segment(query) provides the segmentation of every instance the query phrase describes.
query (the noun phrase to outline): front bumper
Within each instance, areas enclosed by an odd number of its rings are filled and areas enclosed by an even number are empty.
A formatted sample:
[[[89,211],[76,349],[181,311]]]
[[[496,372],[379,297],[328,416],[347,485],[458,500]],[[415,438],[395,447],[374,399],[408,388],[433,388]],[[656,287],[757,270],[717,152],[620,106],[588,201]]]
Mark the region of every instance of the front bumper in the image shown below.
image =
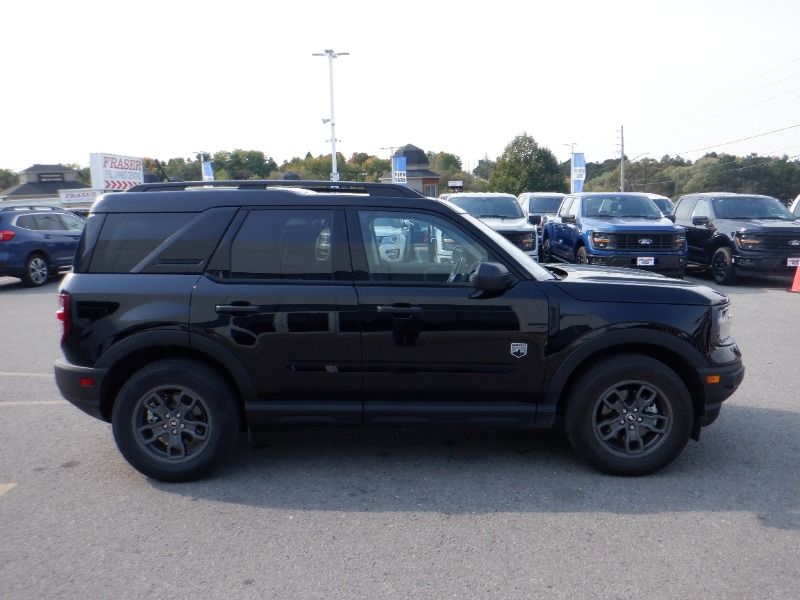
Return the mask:
[[[745,252],[740,251],[732,255],[732,264],[739,270],[750,270],[759,272],[788,273],[794,273],[798,267],[788,265],[790,259],[800,259],[800,247],[794,254],[780,254]]]
[[[698,370],[702,382],[705,401],[705,412],[700,419],[700,426],[706,426],[712,423],[719,414],[722,403],[734,393],[743,380],[745,368],[740,359],[730,364],[724,366],[707,368]]]
[[[60,358],[54,365],[55,377],[58,388],[64,398],[89,415],[102,420],[109,420],[102,414],[101,403],[101,391],[103,381],[107,373],[107,369],[99,369],[74,365]]]
[[[616,267],[634,268],[657,271],[683,271],[686,266],[686,256],[680,255],[661,255],[653,253],[640,252],[635,254],[626,253],[624,254],[616,254],[610,253],[606,254],[588,253],[587,256],[589,264]],[[644,261],[638,259],[652,259],[653,265],[643,264],[638,263],[651,261]]]

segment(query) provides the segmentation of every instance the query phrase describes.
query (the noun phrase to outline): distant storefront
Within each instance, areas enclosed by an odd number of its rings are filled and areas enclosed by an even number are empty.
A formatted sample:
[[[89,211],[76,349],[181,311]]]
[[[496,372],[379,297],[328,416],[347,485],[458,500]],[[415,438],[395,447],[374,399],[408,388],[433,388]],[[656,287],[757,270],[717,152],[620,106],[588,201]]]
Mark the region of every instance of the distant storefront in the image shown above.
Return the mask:
[[[85,184],[77,181],[78,171],[60,164],[54,165],[35,164],[17,174],[20,180],[19,184],[0,192],[0,203],[26,204],[53,205],[59,206],[64,205],[63,199],[66,192],[77,200],[76,204],[92,203],[93,194],[91,200],[86,194],[93,191]]]
[[[406,177],[408,187],[417,191],[428,197],[438,197],[439,193],[439,187],[440,175],[430,169],[430,164],[425,151],[411,144],[408,144],[398,149],[394,154],[392,158],[401,157],[405,157],[407,173]],[[392,183],[392,174],[388,173],[383,175],[380,179],[381,182]]]

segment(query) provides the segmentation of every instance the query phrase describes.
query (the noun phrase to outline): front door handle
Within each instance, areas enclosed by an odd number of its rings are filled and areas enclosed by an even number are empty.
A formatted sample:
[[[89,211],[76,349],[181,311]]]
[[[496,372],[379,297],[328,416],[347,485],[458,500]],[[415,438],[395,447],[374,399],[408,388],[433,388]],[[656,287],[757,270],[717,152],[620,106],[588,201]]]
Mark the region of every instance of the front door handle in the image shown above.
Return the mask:
[[[216,313],[221,314],[250,314],[260,312],[260,307],[251,305],[240,305],[235,304],[231,305],[216,305],[215,308]]]
[[[383,305],[377,305],[377,312],[381,314],[386,314],[402,316],[407,316],[416,315],[422,313],[422,307],[416,306],[405,306]]]

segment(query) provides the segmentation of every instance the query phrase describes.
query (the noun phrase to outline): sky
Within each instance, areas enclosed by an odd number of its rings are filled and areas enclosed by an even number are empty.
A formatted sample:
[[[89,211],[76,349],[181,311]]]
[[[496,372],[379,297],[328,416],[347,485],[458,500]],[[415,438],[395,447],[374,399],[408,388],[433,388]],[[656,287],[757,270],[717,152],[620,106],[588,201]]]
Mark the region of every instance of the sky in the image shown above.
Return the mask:
[[[174,0],[124,2],[5,0],[1,10],[0,168],[19,171],[33,164],[73,163],[88,167],[90,152],[154,158],[193,157],[198,151],[260,150],[280,163],[297,156],[330,154],[330,75],[328,58],[312,55],[328,49],[350,53],[333,61],[337,150],[346,157],[360,151],[388,159],[392,149],[410,143],[429,151],[455,153],[469,171],[483,158],[495,160],[515,137],[525,133],[566,161],[572,147],[590,162],[619,157],[621,126],[628,159],[679,155],[692,161],[709,152],[800,157],[800,48],[797,44],[800,4],[797,0],[543,1],[527,0],[395,2],[305,0],[301,2]]]

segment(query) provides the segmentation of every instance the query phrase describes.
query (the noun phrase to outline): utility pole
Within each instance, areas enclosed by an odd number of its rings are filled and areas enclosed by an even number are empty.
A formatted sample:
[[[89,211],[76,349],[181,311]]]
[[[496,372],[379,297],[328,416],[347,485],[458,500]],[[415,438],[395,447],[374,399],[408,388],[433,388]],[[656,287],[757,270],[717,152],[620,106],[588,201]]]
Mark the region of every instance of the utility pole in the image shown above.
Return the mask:
[[[620,176],[620,191],[623,192],[625,191],[624,166],[625,159],[624,146],[624,132],[622,124],[620,127],[620,137],[621,153]]]
[[[336,147],[336,142],[334,108],[334,95],[333,72],[333,59],[342,56],[349,55],[349,52],[341,52],[337,53],[330,49],[326,49],[323,53],[313,53],[312,56],[327,56],[329,63],[330,87],[330,102],[331,108],[329,121],[331,128],[332,160],[332,169],[330,177],[331,181],[339,181],[339,176],[337,164]],[[323,124],[329,120],[323,119]]]

